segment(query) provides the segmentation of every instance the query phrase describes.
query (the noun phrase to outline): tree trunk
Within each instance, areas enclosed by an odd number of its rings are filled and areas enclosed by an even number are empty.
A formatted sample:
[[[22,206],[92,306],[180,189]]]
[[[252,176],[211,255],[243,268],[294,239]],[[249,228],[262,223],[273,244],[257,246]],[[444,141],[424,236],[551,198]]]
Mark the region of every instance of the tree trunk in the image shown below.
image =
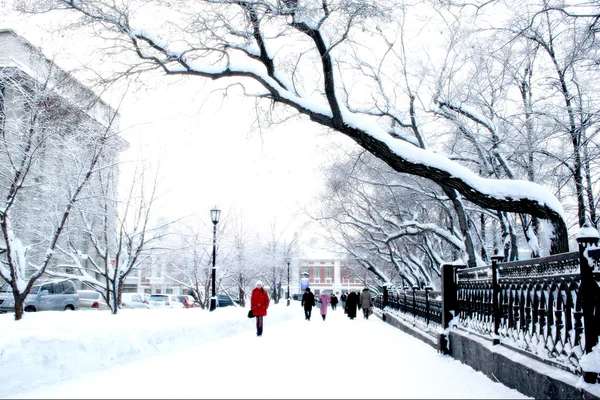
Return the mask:
[[[459,225],[465,245],[466,252],[469,258],[467,264],[469,269],[477,266],[474,246],[467,216],[462,202],[457,195],[456,191],[454,189],[441,185],[442,189],[451,200],[458,218]]]
[[[241,307],[245,307],[246,303],[245,302],[245,292],[242,287],[241,289],[240,287],[239,292],[239,297],[240,305]]]
[[[15,296],[15,320],[17,321],[22,319],[24,311],[24,300],[22,300],[20,294],[19,296]]]

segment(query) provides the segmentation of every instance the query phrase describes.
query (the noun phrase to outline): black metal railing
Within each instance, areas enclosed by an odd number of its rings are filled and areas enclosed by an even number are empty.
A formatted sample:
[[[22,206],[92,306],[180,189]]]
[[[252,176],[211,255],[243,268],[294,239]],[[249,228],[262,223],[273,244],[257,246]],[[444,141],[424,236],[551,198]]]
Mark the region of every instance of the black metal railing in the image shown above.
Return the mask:
[[[402,316],[404,320],[420,327],[427,332],[431,331],[435,335],[442,322],[442,308],[441,293],[428,287],[423,290],[417,290],[416,287],[398,290],[389,291],[387,295],[387,307],[398,312]],[[384,309],[384,295],[378,295],[374,301],[374,306],[381,309]]]
[[[445,263],[442,267],[442,291],[407,289],[396,291],[386,291],[375,299],[375,306],[384,310],[393,310],[405,320],[411,320],[431,333],[453,326],[491,339],[494,344],[503,344],[542,361],[582,375],[587,383],[596,383],[598,378],[596,372],[581,371],[580,360],[597,344],[600,333],[600,250],[597,246],[597,238],[579,238],[579,251],[546,257],[514,262],[500,263],[501,257],[494,255],[492,265],[468,269],[464,266]]]
[[[580,286],[579,254],[575,252],[543,258],[488,266],[477,268],[457,271],[458,305],[458,327],[471,330],[545,359],[553,361],[560,366],[573,372],[578,372],[579,362],[585,351],[585,345],[582,339],[583,328],[581,304],[576,301]]]

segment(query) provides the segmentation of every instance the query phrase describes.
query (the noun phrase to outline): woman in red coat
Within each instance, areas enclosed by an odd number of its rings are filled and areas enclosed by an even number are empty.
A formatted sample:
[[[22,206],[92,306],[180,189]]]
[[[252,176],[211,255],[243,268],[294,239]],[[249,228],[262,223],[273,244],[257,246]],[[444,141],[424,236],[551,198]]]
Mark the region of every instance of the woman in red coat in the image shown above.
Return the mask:
[[[257,336],[262,336],[263,328],[263,317],[267,315],[267,311],[269,304],[270,300],[267,291],[263,288],[263,283],[259,280],[256,284],[256,288],[252,290],[251,297],[251,308],[256,319]]]

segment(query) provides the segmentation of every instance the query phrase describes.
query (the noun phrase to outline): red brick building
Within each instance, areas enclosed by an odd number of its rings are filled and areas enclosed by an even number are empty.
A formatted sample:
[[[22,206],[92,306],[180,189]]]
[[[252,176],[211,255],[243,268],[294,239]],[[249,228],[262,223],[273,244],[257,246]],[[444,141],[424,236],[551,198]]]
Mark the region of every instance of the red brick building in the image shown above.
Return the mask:
[[[359,279],[354,270],[344,265],[341,259],[337,258],[305,258],[299,260],[296,279],[297,277],[299,284],[292,293],[300,293],[303,291],[302,286],[302,277],[308,277],[308,285],[315,295],[323,293],[336,293],[337,296],[350,291],[360,291],[364,286],[363,281]]]

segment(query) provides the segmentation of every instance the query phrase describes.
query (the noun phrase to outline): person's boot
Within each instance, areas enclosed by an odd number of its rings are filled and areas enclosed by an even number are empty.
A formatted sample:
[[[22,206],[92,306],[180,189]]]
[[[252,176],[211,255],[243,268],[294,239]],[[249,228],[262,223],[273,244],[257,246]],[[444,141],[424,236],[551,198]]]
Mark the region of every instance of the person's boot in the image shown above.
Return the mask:
[[[258,328],[258,332],[257,334],[258,336],[262,336],[263,331],[263,327],[259,327],[261,328]]]

